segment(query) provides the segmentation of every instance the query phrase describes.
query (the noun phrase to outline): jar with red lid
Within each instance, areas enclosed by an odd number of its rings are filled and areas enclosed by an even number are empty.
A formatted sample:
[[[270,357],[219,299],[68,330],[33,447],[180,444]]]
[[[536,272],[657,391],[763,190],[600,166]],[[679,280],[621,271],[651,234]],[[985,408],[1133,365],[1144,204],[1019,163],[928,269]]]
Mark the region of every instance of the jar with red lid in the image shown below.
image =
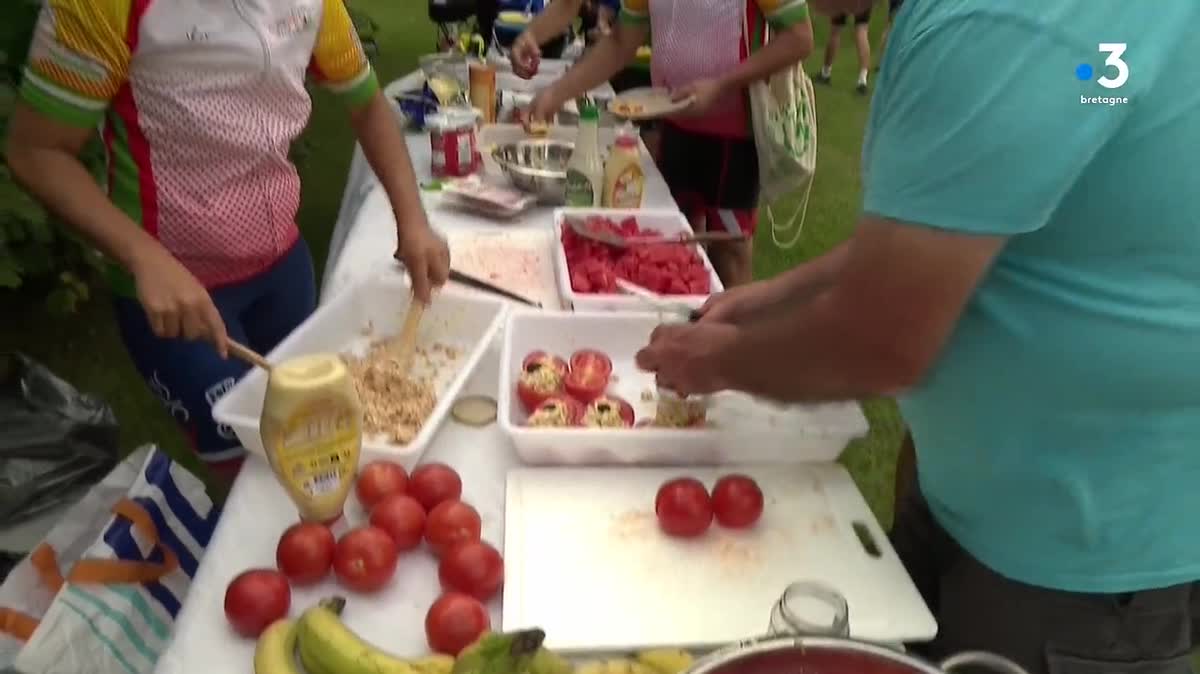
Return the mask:
[[[441,111],[426,117],[425,124],[430,133],[432,174],[438,178],[467,176],[475,172],[479,167],[481,159],[477,148],[476,129],[478,114],[474,109],[463,109],[455,108]]]

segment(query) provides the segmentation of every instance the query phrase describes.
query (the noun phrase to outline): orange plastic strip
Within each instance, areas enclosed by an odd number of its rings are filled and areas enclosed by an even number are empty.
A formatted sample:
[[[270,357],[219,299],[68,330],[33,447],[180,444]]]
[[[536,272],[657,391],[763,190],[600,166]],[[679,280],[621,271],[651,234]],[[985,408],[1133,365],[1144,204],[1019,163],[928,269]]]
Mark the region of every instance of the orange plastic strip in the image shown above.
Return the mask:
[[[29,561],[42,582],[52,593],[57,594],[64,583],[64,579],[60,570],[55,550],[46,543],[42,543],[29,555]]]
[[[11,609],[0,607],[0,632],[6,633],[23,642],[28,641],[39,624],[38,620],[26,614]]]
[[[134,528],[162,552],[164,559],[163,563],[101,559],[85,559],[78,562],[68,575],[67,580],[74,583],[87,584],[119,584],[155,582],[179,567],[179,561],[173,550],[166,546],[162,545],[154,522],[144,507],[128,499],[123,499],[113,507],[113,512],[129,520]]]

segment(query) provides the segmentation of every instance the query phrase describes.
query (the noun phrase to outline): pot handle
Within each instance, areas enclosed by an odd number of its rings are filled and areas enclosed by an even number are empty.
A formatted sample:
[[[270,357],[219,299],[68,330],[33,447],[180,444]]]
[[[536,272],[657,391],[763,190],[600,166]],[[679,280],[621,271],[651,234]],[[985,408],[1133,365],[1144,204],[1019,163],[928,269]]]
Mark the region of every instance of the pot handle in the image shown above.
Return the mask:
[[[1026,670],[1010,660],[1001,656],[986,651],[965,651],[948,657],[940,662],[939,668],[948,674],[969,667],[976,667],[986,669],[1003,674],[1029,674]]]

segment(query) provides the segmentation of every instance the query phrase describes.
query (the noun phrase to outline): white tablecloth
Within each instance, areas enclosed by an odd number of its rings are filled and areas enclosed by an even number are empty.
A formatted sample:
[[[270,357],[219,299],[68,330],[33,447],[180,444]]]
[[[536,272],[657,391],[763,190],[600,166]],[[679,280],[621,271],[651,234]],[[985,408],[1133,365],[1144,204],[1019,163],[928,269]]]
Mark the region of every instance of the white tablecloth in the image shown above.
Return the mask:
[[[255,642],[235,636],[222,613],[225,587],[241,571],[255,567],[273,567],[275,546],[282,531],[297,519],[296,510],[262,458],[251,456],[229,495],[224,514],[207,551],[188,598],[177,619],[174,639],[158,663],[157,674],[179,674],[250,671]],[[361,636],[399,655],[420,655],[427,651],[423,622],[427,609],[440,592],[433,558],[420,551],[403,556],[394,580],[383,592],[369,596],[355,596],[329,580],[315,589],[293,589],[292,614],[296,614],[326,595],[347,594],[349,600],[344,619]],[[385,272],[396,244],[395,222],[389,204],[357,147],[321,290],[323,300],[370,274]],[[423,458],[455,466],[464,480],[464,499],[477,507],[483,519],[483,537],[498,548],[502,547],[505,473],[519,461],[497,424],[477,430],[448,420]],[[502,225],[443,207],[437,192],[422,195],[434,226],[443,231],[465,228],[548,228],[551,224],[551,208],[536,208],[515,221]],[[497,395],[500,346],[497,340],[463,392]],[[649,208],[675,208],[661,175],[647,159],[645,166],[647,181],[644,205]],[[407,139],[420,182],[430,179],[430,156],[427,136],[411,134]],[[351,497],[343,526],[356,525],[366,518]],[[499,598],[489,603],[493,627],[500,627]],[[403,81],[389,86],[389,90],[410,86]]]

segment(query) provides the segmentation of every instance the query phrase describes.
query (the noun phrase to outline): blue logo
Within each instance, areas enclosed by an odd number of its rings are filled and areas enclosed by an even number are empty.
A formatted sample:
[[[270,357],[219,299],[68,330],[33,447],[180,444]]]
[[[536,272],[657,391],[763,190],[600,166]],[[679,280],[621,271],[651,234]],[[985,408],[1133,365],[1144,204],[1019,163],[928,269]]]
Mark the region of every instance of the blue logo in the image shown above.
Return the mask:
[[[1076,67],[1075,74],[1078,80],[1083,81],[1090,81],[1094,74],[1094,69],[1089,63],[1082,63]]]

